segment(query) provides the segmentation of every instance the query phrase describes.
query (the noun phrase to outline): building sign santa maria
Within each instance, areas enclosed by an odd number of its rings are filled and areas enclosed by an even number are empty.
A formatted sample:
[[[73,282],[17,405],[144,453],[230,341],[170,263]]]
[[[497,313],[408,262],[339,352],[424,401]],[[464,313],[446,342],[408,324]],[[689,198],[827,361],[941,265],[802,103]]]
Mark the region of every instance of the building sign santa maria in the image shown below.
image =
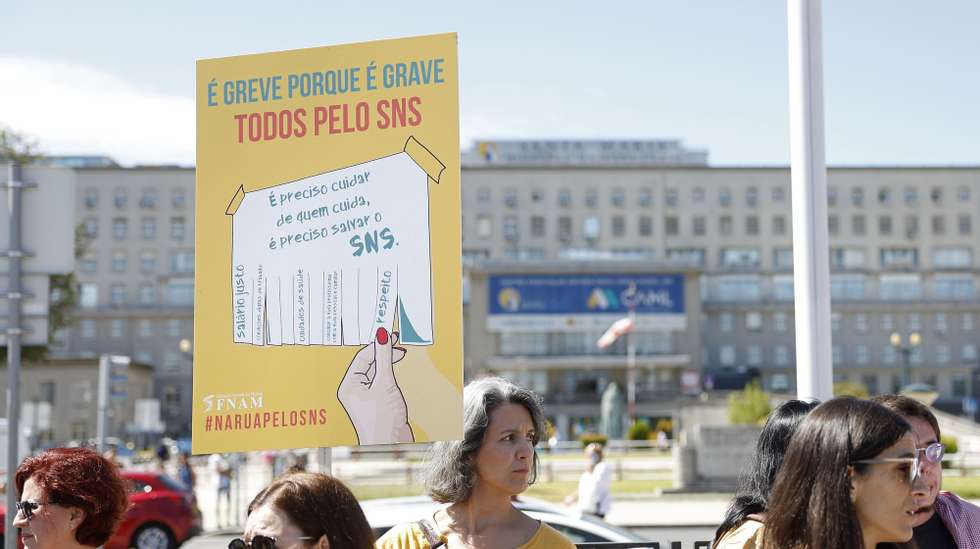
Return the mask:
[[[653,275],[493,275],[489,281],[489,303],[488,330],[500,332],[531,331],[542,332],[562,330],[604,330],[612,322],[634,311],[638,330],[682,330],[686,328],[686,317],[684,303],[684,276],[680,274],[657,274]]]

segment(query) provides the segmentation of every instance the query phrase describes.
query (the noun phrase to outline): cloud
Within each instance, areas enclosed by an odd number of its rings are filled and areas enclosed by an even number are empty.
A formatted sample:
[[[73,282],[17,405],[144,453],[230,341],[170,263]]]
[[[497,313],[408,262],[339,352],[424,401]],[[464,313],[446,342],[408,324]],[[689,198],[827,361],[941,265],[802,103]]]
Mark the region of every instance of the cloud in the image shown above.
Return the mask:
[[[166,95],[143,89],[121,77],[94,68],[43,60],[0,56],[0,123],[39,140],[41,151],[50,154],[94,154],[109,155],[122,164],[193,164],[195,160],[195,107],[193,98]]]

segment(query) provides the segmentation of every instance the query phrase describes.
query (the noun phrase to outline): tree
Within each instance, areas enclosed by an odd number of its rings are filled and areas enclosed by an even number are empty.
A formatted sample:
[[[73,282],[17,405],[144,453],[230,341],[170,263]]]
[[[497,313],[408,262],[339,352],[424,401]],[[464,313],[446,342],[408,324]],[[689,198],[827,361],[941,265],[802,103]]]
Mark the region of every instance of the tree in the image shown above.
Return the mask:
[[[768,394],[763,391],[758,380],[755,380],[745,386],[742,392],[731,394],[729,400],[729,419],[732,424],[759,425],[763,423],[771,410]]]
[[[38,144],[37,140],[24,134],[15,131],[6,126],[0,124],[0,162],[15,161],[21,163],[29,163],[35,160],[41,156],[38,150]]]

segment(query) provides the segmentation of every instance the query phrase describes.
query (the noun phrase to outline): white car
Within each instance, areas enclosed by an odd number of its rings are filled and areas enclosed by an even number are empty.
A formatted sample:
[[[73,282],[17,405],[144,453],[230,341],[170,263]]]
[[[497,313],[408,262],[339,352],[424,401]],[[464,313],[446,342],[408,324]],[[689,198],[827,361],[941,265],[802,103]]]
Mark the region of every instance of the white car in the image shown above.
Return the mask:
[[[520,498],[515,501],[515,506],[532,518],[543,521],[563,534],[575,543],[602,542],[645,542],[649,540],[590,516],[581,516],[576,512],[538,500],[526,498]],[[426,496],[405,497],[365,500],[360,503],[369,523],[379,538],[393,526],[432,516],[435,511],[445,505],[434,502]]]

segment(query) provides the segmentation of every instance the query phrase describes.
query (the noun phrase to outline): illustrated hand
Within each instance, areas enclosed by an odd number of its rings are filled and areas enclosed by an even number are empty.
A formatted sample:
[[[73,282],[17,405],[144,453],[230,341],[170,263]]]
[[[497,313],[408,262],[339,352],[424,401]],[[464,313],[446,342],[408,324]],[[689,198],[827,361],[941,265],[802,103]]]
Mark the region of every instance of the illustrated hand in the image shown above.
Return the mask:
[[[351,420],[360,444],[385,444],[399,442],[414,442],[414,436],[408,423],[407,404],[393,372],[393,364],[398,362],[406,356],[406,349],[394,346],[398,339],[398,332],[392,332],[391,337],[384,327],[377,329],[376,341],[361,348],[354,356],[338,389],[338,398]]]

